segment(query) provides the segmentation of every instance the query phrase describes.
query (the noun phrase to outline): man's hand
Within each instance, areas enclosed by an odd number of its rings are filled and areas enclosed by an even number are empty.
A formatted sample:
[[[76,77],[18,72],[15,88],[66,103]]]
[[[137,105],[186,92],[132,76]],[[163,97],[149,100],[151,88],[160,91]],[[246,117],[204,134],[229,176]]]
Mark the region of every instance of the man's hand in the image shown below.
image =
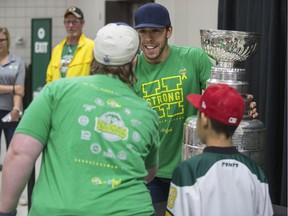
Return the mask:
[[[248,100],[250,101],[250,106],[249,104],[250,110],[248,111],[248,115],[252,117],[252,118],[256,118],[258,117],[257,108],[256,110],[256,105],[257,105],[255,101],[253,101],[253,97],[254,99],[253,95],[249,94],[246,95]]]

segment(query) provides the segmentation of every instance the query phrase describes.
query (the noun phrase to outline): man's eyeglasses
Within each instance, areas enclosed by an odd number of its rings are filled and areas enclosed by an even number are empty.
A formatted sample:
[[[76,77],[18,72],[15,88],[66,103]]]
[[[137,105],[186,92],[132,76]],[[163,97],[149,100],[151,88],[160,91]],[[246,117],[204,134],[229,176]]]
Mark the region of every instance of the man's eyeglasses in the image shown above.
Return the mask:
[[[8,39],[0,39],[0,43],[2,43]]]
[[[66,25],[71,25],[69,24],[75,25],[80,24],[81,21],[79,20],[71,20],[73,21],[69,20],[65,20],[64,23]]]

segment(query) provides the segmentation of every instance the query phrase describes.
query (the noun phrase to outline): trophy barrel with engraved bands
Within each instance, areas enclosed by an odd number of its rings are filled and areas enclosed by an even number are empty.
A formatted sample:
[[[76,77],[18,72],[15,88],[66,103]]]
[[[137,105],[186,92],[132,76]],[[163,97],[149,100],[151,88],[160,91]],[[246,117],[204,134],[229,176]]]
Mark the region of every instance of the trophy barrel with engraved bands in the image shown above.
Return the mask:
[[[264,162],[265,130],[264,124],[259,119],[253,119],[248,114],[250,101],[247,101],[246,94],[248,94],[249,84],[247,81],[246,69],[239,67],[239,63],[243,62],[253,53],[257,50],[260,45],[261,35],[257,33],[251,32],[220,30],[208,29],[210,30],[200,30],[202,48],[206,53],[210,57],[216,61],[216,65],[211,68],[211,77],[207,82],[207,86],[214,84],[221,83],[227,84],[236,89],[242,96],[246,103],[246,108],[243,119],[234,134],[232,138],[233,145],[237,147],[238,150],[255,161],[261,166],[263,166]],[[199,140],[196,133],[196,116],[192,116],[187,118],[184,124],[182,154],[182,160],[185,160],[202,152],[206,145]]]

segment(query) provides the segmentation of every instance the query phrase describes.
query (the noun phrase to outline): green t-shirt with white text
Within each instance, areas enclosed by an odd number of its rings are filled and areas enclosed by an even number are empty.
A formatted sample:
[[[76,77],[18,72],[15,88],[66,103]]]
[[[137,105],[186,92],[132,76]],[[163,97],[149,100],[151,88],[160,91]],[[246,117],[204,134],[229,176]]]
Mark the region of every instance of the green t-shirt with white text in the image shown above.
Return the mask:
[[[157,165],[159,140],[158,133],[158,117],[146,101],[140,98],[126,85],[118,79],[103,75],[95,75],[72,78],[66,78],[54,81],[44,87],[25,112],[16,132],[32,136],[43,144],[44,148],[39,176],[33,190],[32,205],[28,216],[51,215],[68,216],[117,215],[140,215],[147,216],[153,214],[153,208],[149,192],[145,185],[144,178],[147,174],[146,168],[151,168]]]

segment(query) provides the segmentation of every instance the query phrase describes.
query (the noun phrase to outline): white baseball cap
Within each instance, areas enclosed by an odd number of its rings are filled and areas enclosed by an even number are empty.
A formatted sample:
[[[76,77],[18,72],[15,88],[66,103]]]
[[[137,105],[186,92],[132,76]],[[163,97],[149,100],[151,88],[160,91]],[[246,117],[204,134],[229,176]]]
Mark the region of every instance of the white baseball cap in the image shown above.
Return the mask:
[[[132,61],[136,54],[139,48],[139,37],[137,32],[131,27],[125,23],[109,23],[103,27],[97,32],[95,40],[94,52],[94,56],[97,61],[102,64],[107,65],[123,65],[128,63]]]

